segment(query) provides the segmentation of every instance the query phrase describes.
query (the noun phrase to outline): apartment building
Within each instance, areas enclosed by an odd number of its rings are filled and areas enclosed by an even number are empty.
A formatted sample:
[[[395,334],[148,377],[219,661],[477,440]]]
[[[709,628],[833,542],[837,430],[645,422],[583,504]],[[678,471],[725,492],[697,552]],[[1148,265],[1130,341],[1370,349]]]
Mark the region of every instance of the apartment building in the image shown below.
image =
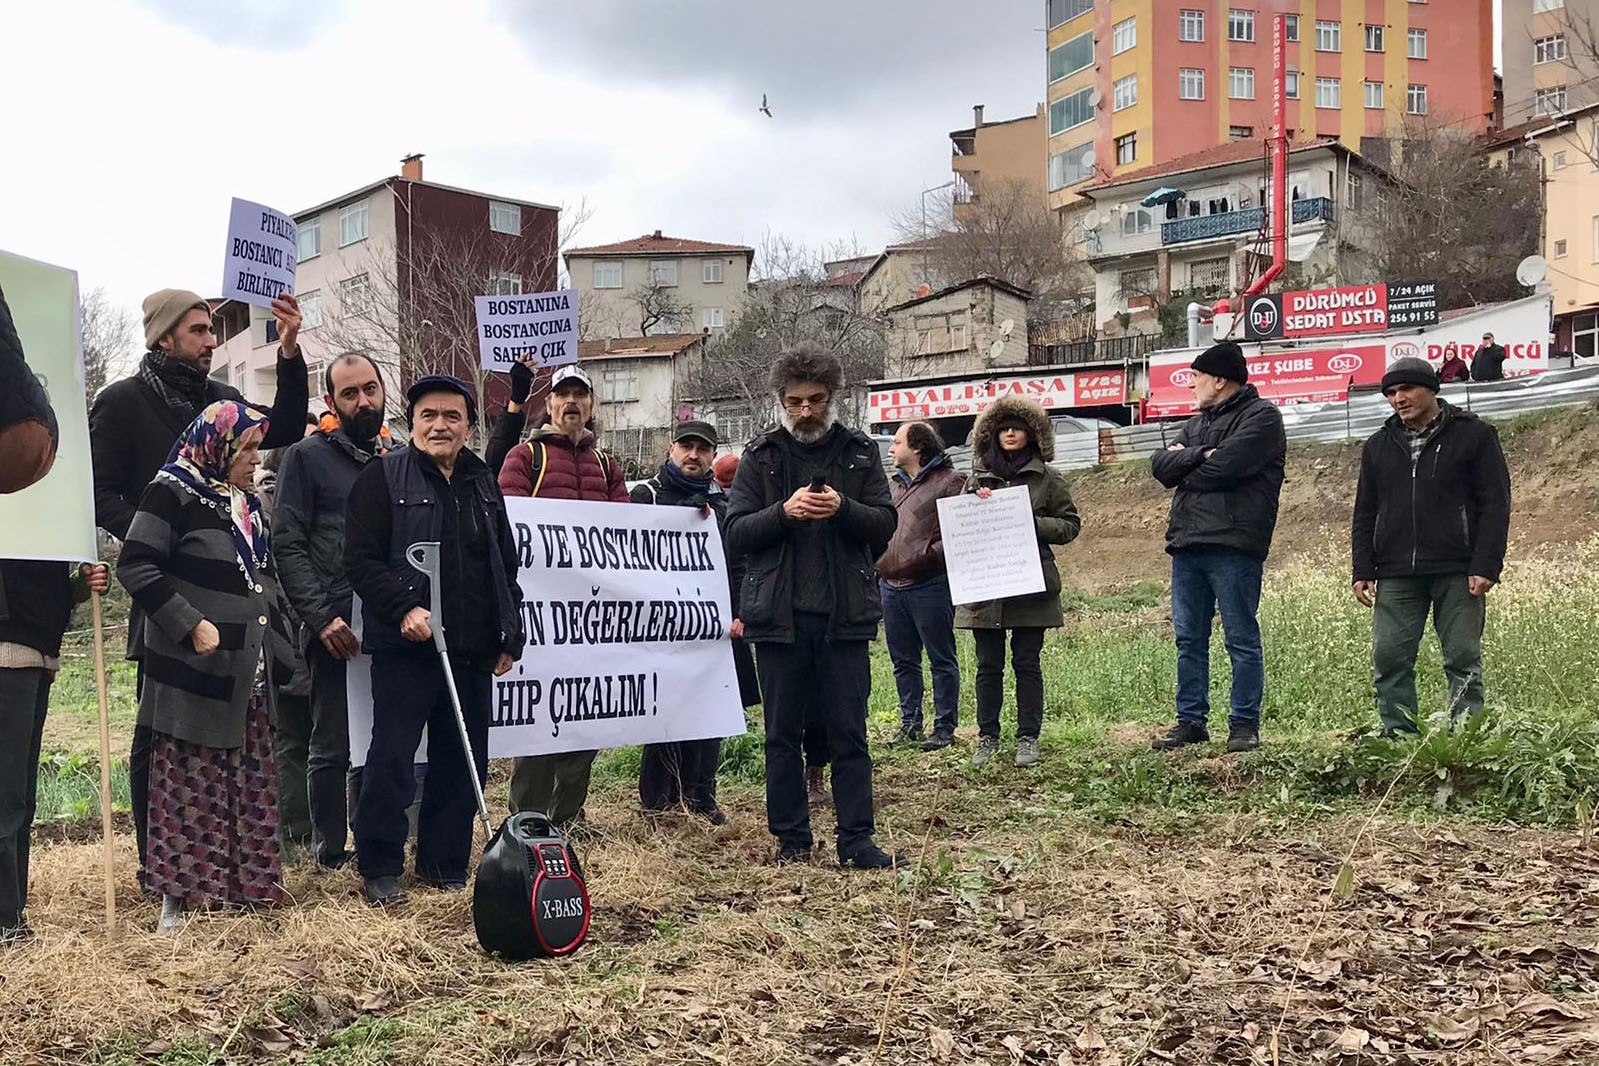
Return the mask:
[[[952,210],[958,221],[981,204],[985,191],[991,196],[1009,196],[1013,189],[1027,192],[1040,207],[1048,203],[1044,183],[1047,159],[1045,128],[1046,124],[1045,106],[1039,103],[1034,114],[1000,121],[985,121],[983,105],[973,106],[973,127],[949,132],[955,181]]]
[[[579,292],[581,334],[586,338],[681,334],[691,332],[719,332],[730,324],[748,290],[754,248],[667,236],[657,229],[651,234],[615,243],[568,250],[564,256],[572,287]]]
[[[323,367],[344,352],[363,351],[381,365],[388,385],[391,418],[402,406],[402,388],[419,374],[448,371],[476,384],[484,410],[508,398],[508,383],[479,369],[472,296],[545,291],[556,287],[558,207],[467,190],[424,180],[422,155],[403,159],[401,172],[295,213],[300,239],[295,285],[303,316],[301,346],[307,360],[313,398],[323,395]],[[276,323],[267,310],[229,301],[217,314],[221,344],[214,358],[212,376],[236,386],[250,399],[269,401],[275,391]]]
[[[1515,126],[1534,118],[1561,113],[1599,101],[1599,58],[1595,54],[1599,31],[1599,0],[1503,0],[1501,29],[1505,126]]]
[[[1288,127],[1295,140],[1333,139],[1358,152],[1363,138],[1383,136],[1408,121],[1421,120],[1486,132],[1494,111],[1492,0],[1047,0],[1047,184],[1053,208],[1074,207],[1081,186],[1122,176],[1235,139],[1264,138],[1270,133],[1273,68],[1273,15],[1287,16]]]
[[[690,333],[582,341],[579,345],[579,361],[595,381],[597,425],[602,446],[624,461],[631,477],[645,477],[665,456],[673,423],[694,414],[686,399],[704,352],[704,333]]]

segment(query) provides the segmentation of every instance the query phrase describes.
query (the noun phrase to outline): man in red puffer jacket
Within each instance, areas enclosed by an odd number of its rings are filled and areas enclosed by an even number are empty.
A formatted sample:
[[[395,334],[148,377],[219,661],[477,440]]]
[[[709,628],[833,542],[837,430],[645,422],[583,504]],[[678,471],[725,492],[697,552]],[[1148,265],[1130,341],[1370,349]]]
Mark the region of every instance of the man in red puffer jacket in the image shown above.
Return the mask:
[[[599,448],[593,428],[594,397],[592,379],[576,364],[562,367],[553,375],[544,418],[525,442],[510,449],[499,471],[499,485],[505,497],[535,497],[547,499],[629,502],[628,492],[617,460]],[[545,812],[558,826],[567,827],[581,817],[589,786],[595,751],[586,751],[517,758],[509,791],[512,812],[531,810]]]

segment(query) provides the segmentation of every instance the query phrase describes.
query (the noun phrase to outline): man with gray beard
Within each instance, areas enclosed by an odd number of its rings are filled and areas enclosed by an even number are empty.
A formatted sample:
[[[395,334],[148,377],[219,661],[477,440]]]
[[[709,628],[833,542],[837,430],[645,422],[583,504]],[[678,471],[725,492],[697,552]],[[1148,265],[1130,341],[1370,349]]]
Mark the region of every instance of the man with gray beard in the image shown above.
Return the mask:
[[[724,526],[728,557],[742,560],[745,574],[738,599],[745,639],[755,645],[764,709],[768,824],[778,843],[776,864],[809,862],[813,845],[802,744],[807,720],[814,720],[826,732],[837,823],[837,855],[843,867],[889,869],[904,861],[876,845],[866,718],[870,686],[869,645],[883,616],[873,567],[896,529],[897,516],[875,443],[866,434],[837,425],[833,404],[844,384],[840,360],[813,343],[803,342],[779,354],[770,381],[781,410],[782,426],[756,437],[746,448],[734,480]]]

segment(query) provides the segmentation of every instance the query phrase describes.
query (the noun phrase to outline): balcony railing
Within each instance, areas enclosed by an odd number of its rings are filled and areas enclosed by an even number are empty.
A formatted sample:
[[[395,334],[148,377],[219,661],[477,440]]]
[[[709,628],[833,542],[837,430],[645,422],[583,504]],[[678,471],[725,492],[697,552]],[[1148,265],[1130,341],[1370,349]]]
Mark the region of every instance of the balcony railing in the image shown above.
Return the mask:
[[[1265,208],[1249,208],[1163,222],[1161,228],[1161,244],[1168,245],[1203,240],[1259,231],[1264,226]],[[1291,206],[1292,222],[1296,224],[1317,221],[1332,221],[1334,208],[1333,201],[1324,197],[1295,200]]]

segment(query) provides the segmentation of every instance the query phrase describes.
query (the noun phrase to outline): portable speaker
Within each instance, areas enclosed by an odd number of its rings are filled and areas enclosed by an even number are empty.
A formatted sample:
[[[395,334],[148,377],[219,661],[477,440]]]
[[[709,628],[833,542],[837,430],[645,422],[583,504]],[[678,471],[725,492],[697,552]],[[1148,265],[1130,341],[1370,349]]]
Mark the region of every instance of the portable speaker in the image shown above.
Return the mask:
[[[484,951],[510,959],[562,956],[575,951],[586,938],[591,918],[590,902],[578,857],[544,813],[523,811],[509,817],[501,825],[479,863],[473,890],[473,918],[477,938]]]

